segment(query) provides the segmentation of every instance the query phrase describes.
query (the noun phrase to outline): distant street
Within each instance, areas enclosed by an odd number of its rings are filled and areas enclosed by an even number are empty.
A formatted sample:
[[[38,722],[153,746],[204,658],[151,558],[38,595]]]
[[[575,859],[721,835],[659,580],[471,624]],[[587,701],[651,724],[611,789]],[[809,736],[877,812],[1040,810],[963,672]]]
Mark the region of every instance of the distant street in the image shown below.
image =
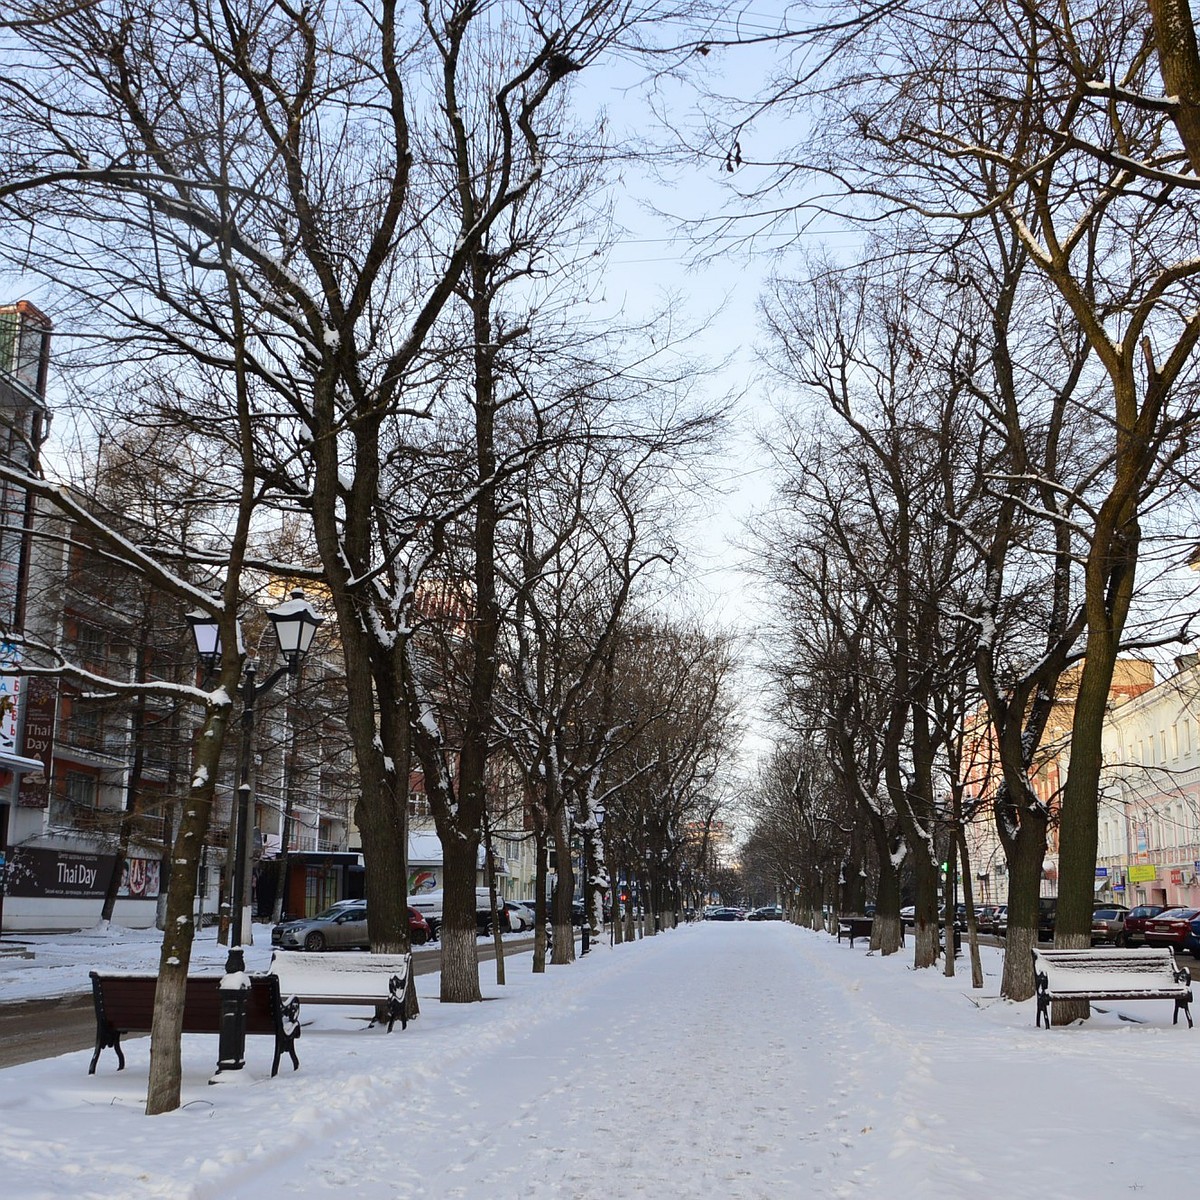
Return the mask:
[[[91,993],[84,994],[46,999],[23,1000],[0,1005],[0,1069],[95,1046],[96,1020]],[[414,974],[422,975],[439,971],[441,967],[440,949],[414,955]],[[506,952],[524,952],[532,943],[532,935],[527,939],[512,939],[505,942]],[[480,961],[493,961],[496,947],[490,939],[478,946]]]

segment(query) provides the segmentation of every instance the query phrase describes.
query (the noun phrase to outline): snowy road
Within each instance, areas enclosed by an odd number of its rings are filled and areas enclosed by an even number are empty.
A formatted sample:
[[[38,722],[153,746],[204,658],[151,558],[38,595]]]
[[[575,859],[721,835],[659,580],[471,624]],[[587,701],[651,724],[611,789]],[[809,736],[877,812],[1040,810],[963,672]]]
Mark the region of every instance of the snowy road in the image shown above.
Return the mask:
[[[110,1060],[89,1080],[84,1053],[0,1071],[0,1173],[6,1196],[232,1198],[329,1195],[349,1189],[356,1197],[572,1200],[846,1197],[1102,1200],[1139,1193],[1186,1194],[1195,1175],[1193,1087],[1200,1032],[1170,1026],[1170,1003],[1140,1002],[1071,1029],[1036,1031],[1031,1001],[1018,1006],[996,999],[1000,952],[985,947],[986,987],[973,994],[967,978],[912,971],[907,954],[884,960],[809,931],[766,923],[696,925],[631,946],[600,949],[577,965],[532,978],[526,956],[510,961],[508,988],[486,987],[488,1003],[440,1006],[434,976],[419,980],[423,1014],[406,1034],[381,1035],[345,1010],[322,1009],[299,1042],[302,1070],[267,1079],[268,1049],[253,1038],[244,1085],[208,1088],[214,1039],[185,1038],[185,1108],[149,1122],[143,1115],[146,1041],[130,1046],[129,1069],[117,1076]]]

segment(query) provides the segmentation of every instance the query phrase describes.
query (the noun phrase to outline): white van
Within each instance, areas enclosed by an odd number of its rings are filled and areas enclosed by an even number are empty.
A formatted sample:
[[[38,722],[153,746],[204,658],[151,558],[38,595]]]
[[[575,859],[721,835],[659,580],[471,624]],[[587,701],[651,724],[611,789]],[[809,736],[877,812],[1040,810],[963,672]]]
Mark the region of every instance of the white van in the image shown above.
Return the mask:
[[[430,926],[432,937],[436,939],[443,915],[443,891],[439,890],[408,896],[408,904],[422,914]],[[490,890],[486,887],[476,887],[476,901],[477,924],[481,933],[490,931],[491,911]],[[498,904],[502,909],[503,903],[498,898]]]

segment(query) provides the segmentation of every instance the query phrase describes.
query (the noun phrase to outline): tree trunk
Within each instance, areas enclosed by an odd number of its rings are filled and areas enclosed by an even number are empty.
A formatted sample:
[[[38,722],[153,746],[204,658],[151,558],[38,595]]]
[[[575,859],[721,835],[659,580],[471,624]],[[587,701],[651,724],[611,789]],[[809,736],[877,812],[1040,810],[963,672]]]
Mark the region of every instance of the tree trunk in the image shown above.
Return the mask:
[[[901,895],[899,873],[893,859],[893,842],[898,840],[888,833],[885,822],[871,809],[868,814],[872,834],[876,847],[879,867],[875,919],[872,929],[871,948],[886,956],[896,952],[901,948],[903,928],[899,912]]]
[[[548,852],[546,828],[539,809],[534,805],[533,814],[535,849],[535,933],[532,972],[544,974],[546,967],[547,933],[548,912],[546,903],[548,884]]]
[[[1147,0],[1153,22],[1156,46],[1165,95],[1176,98],[1178,105],[1174,120],[1194,175],[1200,175],[1200,56],[1189,0]]]
[[[299,738],[298,733],[299,714],[292,711],[289,723],[289,745],[285,768],[284,791],[285,796],[279,856],[276,865],[276,886],[272,909],[272,922],[278,924],[283,918],[290,853],[290,845],[295,818],[296,782],[298,771]],[[301,663],[292,695],[298,698],[303,679],[303,664]]]
[[[173,862],[168,892],[166,922],[161,949],[151,1031],[151,1049],[146,1114],[154,1115],[179,1109],[181,1082],[181,1039],[187,975],[195,932],[194,911],[199,854],[207,835],[212,807],[212,800],[229,713],[229,704],[220,707],[210,704],[194,755],[193,786],[185,802],[172,854]],[[232,680],[226,677],[224,695],[232,691]]]
[[[479,843],[468,836],[443,839],[444,900],[441,939],[442,944],[441,1001],[445,1003],[467,1003],[482,1001],[478,969],[478,946],[477,905],[475,889]]]
[[[564,805],[560,803],[556,811],[553,832],[553,838],[556,848],[557,880],[553,896],[553,942],[551,965],[565,965],[574,961],[575,953],[572,917],[572,906],[574,887],[574,873],[571,861],[570,834]]]
[[[900,890],[898,873],[892,865],[890,855],[881,856],[875,915],[872,927],[871,948],[885,955],[894,953],[900,948],[903,929],[899,913]]]
[[[1044,810],[1026,803],[1019,829],[1008,853],[1009,893],[1004,962],[1001,995],[1012,1001],[1022,1001],[1032,997],[1035,991],[1031,951],[1037,941],[1038,903],[1046,846],[1046,820]]]
[[[956,838],[962,877],[964,881],[964,902],[966,907],[972,976],[972,987],[979,989],[983,987],[983,974],[979,949],[978,936],[972,881],[970,857],[961,810],[961,797],[956,795]]]
[[[485,809],[483,830],[484,836],[484,849],[496,968],[496,984],[503,987],[506,983],[501,912],[498,902],[494,854],[492,844],[490,828]]]
[[[172,800],[163,805],[163,848],[159,863],[159,892],[156,902],[155,928],[160,932],[165,931],[167,919],[168,895],[171,876],[171,867],[172,847],[179,805],[177,800]],[[174,794],[175,774],[172,769],[168,782],[168,794]]]
[[[916,899],[914,918],[914,967],[925,968],[935,965],[940,951],[940,932],[936,898],[937,872],[927,852],[923,848],[913,856]]]

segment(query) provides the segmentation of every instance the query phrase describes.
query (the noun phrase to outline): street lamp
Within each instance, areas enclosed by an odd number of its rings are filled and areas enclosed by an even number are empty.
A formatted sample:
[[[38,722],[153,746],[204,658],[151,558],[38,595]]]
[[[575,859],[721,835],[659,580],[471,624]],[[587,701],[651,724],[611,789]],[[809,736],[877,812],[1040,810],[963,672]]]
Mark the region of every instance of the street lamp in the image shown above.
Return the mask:
[[[245,661],[240,691],[242,705],[239,780],[235,825],[234,862],[231,884],[232,915],[225,974],[219,986],[222,992],[217,1074],[243,1069],[246,1029],[246,991],[249,987],[243,953],[244,889],[252,792],[251,771],[256,700],[286,675],[297,675],[301,661],[311,645],[315,632],[324,619],[316,613],[299,588],[295,590],[289,600],[268,612],[284,662],[263,683],[256,682],[257,660],[252,657]],[[188,613],[187,617],[195,638],[198,657],[208,672],[216,669],[222,650],[218,623],[203,613]]]

